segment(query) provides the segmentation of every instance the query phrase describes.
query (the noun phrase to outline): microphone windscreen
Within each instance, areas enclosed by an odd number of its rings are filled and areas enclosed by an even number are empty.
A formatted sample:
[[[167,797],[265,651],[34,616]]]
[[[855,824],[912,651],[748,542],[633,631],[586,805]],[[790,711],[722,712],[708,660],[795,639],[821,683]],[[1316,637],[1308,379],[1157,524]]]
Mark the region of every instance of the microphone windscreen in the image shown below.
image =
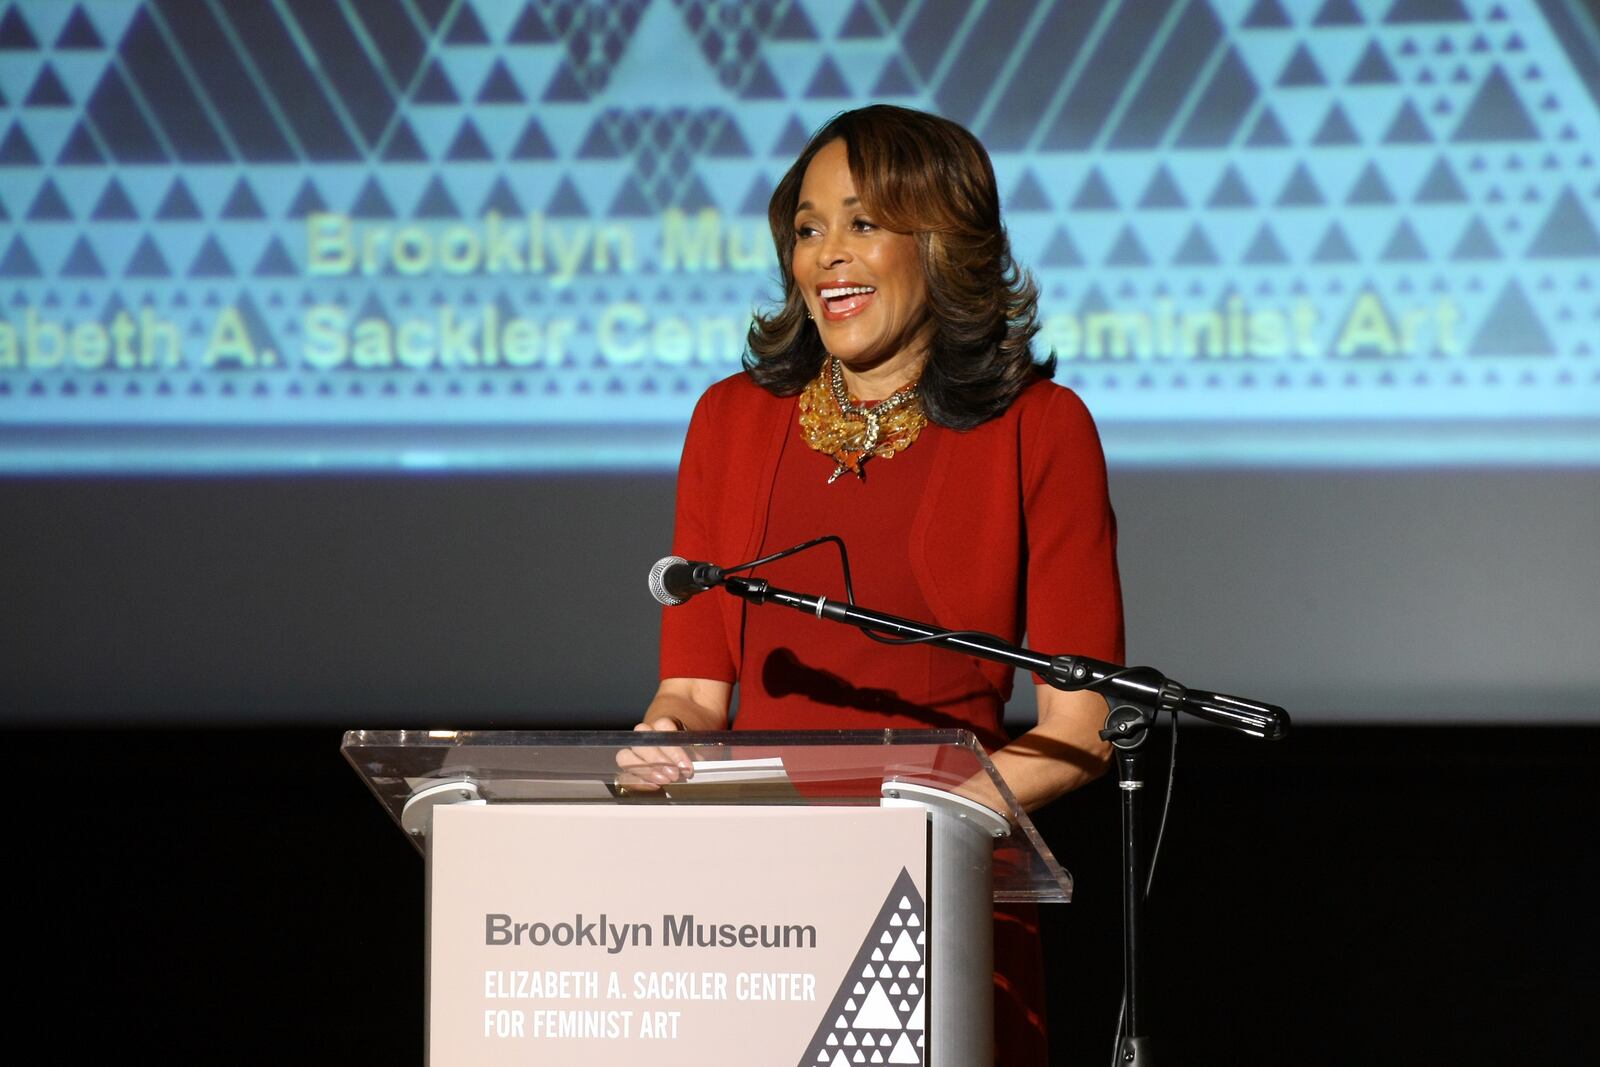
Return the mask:
[[[687,565],[687,560],[672,554],[659,560],[651,568],[648,578],[649,591],[654,599],[665,606],[678,606],[685,602],[686,597],[676,595],[668,589],[666,578],[669,568]]]

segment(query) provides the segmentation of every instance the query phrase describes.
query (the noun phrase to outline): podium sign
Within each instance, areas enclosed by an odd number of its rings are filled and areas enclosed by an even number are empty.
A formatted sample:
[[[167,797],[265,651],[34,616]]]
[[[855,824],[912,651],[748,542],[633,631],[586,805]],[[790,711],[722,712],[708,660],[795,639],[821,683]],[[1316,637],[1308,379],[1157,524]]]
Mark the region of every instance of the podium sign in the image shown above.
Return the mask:
[[[928,818],[917,808],[691,807],[447,806],[434,811],[430,865],[429,1063],[479,1065],[582,1064],[586,1067],[637,1067],[639,1063],[769,1064],[923,1063]]]

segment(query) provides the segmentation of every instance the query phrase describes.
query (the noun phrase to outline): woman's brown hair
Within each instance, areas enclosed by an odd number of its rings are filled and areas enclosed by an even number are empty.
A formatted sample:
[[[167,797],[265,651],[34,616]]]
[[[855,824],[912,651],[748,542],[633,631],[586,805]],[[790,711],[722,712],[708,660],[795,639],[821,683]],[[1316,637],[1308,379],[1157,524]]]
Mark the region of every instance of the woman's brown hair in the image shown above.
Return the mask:
[[[757,316],[749,332],[745,368],[755,382],[776,395],[794,395],[818,374],[826,353],[793,277],[794,221],[803,175],[818,150],[837,139],[845,142],[851,175],[862,203],[880,226],[916,237],[927,290],[929,315],[934,327],[919,388],[926,417],[942,426],[966,430],[1003,412],[1033,377],[1053,375],[1054,358],[1035,364],[1030,341],[1037,332],[1037,291],[1031,279],[1015,265],[1001,218],[996,182],[988,154],[973,135],[954,122],[932,114],[890,105],[875,105],[838,114],[814,134],[771,195],[768,214],[784,290],[784,302],[769,314]]]

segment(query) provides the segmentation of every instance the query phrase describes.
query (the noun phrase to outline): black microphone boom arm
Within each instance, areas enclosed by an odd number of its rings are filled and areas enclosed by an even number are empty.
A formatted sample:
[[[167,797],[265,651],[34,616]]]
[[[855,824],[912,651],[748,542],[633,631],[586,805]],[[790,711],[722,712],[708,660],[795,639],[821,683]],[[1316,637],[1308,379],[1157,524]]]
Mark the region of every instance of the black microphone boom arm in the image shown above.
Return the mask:
[[[852,604],[771,587],[765,580],[728,575],[720,582],[727,591],[751,603],[777,603],[825,619],[896,637],[940,645],[1035,673],[1059,690],[1093,690],[1114,701],[1123,701],[1155,711],[1180,711],[1260,739],[1279,740],[1287,735],[1290,723],[1285,709],[1256,700],[1185,688],[1149,667],[1129,668],[1082,656],[1048,656],[1006,643],[995,635],[966,631],[951,631],[920,622],[865,609]]]

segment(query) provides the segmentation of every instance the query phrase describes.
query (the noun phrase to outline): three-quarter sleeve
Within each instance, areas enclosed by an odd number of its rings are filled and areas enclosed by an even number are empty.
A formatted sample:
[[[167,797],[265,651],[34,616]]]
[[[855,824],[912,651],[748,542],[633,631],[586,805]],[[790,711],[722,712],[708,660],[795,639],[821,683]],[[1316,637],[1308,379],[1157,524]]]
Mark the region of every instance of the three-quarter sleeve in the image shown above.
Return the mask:
[[[709,393],[697,403],[688,429],[678,471],[672,553],[690,561],[714,561],[718,559],[714,536],[717,519],[711,479],[718,449]],[[659,664],[660,678],[701,678],[732,682],[736,679],[736,665],[716,597],[703,594],[677,606],[663,608]]]
[[[1122,664],[1125,656],[1121,593],[1116,558],[1116,524],[1109,497],[1103,451],[1092,418],[1081,400],[1070,389],[1048,389],[1048,399],[1024,424],[1022,479],[1026,555],[1025,624],[1029,648],[1045,653],[1082,655]]]

